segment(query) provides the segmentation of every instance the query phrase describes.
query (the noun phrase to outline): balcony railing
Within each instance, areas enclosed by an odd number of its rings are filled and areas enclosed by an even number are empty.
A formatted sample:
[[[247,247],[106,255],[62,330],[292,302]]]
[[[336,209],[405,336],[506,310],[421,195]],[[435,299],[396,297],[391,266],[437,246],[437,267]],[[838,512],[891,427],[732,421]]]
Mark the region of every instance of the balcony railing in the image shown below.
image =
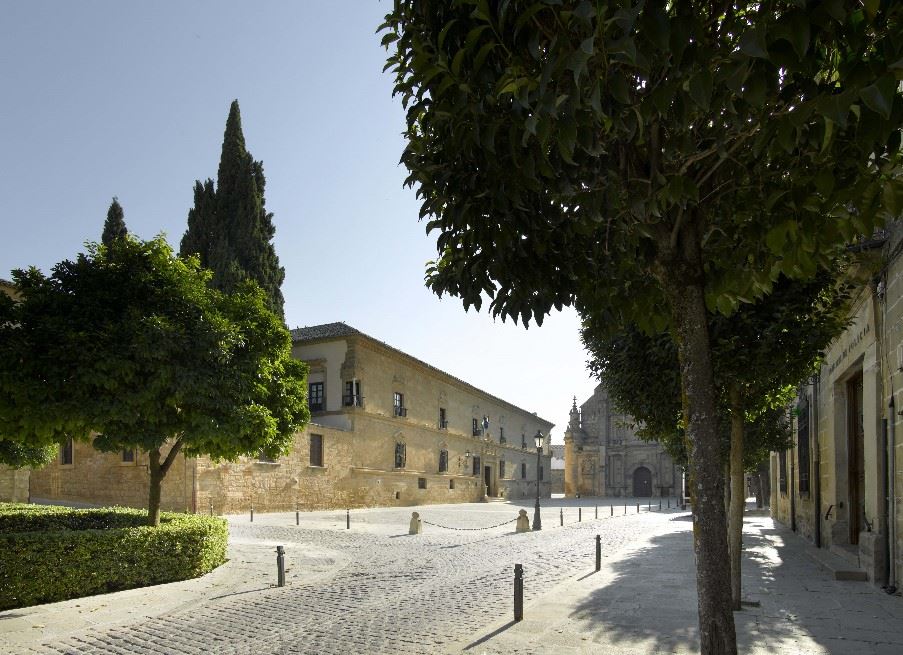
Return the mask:
[[[394,409],[394,415],[397,417],[406,417],[407,415],[407,408],[399,406],[395,406]]]
[[[363,407],[364,396],[358,395],[344,395],[342,398],[342,402],[343,406],[348,407],[356,406],[357,407]]]
[[[444,421],[440,421],[439,429],[446,430],[448,429],[448,420],[442,420]]]

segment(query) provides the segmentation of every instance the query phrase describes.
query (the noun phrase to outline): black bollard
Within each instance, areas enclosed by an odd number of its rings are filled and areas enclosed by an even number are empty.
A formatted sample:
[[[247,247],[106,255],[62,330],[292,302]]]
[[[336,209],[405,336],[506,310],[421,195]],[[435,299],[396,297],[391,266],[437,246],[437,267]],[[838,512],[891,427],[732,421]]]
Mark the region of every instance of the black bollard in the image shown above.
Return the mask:
[[[598,572],[601,568],[601,537],[597,533],[596,538],[595,566],[595,570]]]
[[[582,522],[582,507],[578,507],[578,522]]]
[[[659,511],[663,510],[662,509],[662,502],[660,497],[659,504]]]
[[[628,514],[627,513],[627,505],[625,501],[624,510],[624,515]]]
[[[296,504],[296,513],[295,511],[296,517],[296,526],[300,525],[300,515],[299,508]]]
[[[285,574],[284,551],[284,547],[280,545],[276,548],[277,556],[277,572],[278,586],[281,587],[285,586]]]
[[[613,505],[611,505],[610,508],[610,514],[613,518],[614,509]]]
[[[598,519],[598,505],[596,505],[595,508],[595,519]]]
[[[517,622],[523,620],[523,568],[521,564],[515,564],[514,575],[514,621]]]
[[[651,500],[648,502],[647,511],[651,511],[652,507]]]
[[[346,529],[350,529],[350,509],[346,509]]]
[[[636,506],[637,513],[640,513],[640,505],[638,502]]]
[[[250,522],[253,522],[254,518],[254,511],[253,504],[250,508]]]
[[[669,509],[671,508],[670,497],[668,499],[667,508]]]
[[[560,513],[560,524],[562,528],[564,523],[563,520],[563,508],[561,508]]]

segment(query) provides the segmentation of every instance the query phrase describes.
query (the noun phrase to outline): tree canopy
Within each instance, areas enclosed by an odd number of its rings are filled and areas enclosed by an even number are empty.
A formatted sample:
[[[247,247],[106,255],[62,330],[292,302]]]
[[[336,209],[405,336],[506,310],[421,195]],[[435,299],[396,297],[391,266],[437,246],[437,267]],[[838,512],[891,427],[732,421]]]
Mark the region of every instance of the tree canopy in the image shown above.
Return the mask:
[[[713,454],[720,450],[706,310],[730,314],[741,304],[766,295],[780,275],[805,279],[832,262],[840,248],[900,212],[902,195],[900,142],[903,102],[897,82],[903,69],[902,4],[891,0],[868,0],[863,6],[840,2],[735,2],[598,0],[452,0],[398,0],[382,26],[396,91],[407,109],[406,147],[402,155],[430,232],[437,232],[437,259],[427,270],[427,283],[438,295],[449,293],[478,308],[487,296],[494,315],[538,323],[549,310],[570,304],[603,317],[615,329],[634,322],[650,333],[670,326],[679,354],[691,463],[700,492],[694,505],[701,652],[736,653],[735,634],[729,599],[722,474]]]
[[[213,271],[212,283],[217,288],[228,293],[238,288],[243,280],[252,279],[267,293],[267,304],[281,319],[284,315],[284,301],[281,289],[285,274],[272,243],[275,233],[273,214],[265,211],[265,181],[262,162],[254,160],[247,150],[242,130],[238,100],[232,102],[226,125],[216,184],[210,178],[204,182],[196,181],[194,191],[194,205],[188,215],[188,227],[181,241],[180,253],[184,256],[195,254],[199,256],[202,265]]]
[[[102,234],[101,242],[108,247],[115,238],[125,237],[128,233],[124,218],[124,214],[123,209],[118,200],[118,198],[114,197],[108,210]]]
[[[306,403],[306,365],[291,357],[291,337],[279,318],[268,309],[265,294],[251,282],[241,284],[229,295],[208,287],[210,273],[201,268],[196,258],[179,259],[161,237],[146,243],[123,237],[104,247],[91,246],[74,260],[58,263],[49,278],[36,269],[12,273],[22,299],[0,305],[0,433],[34,446],[54,443],[68,437],[87,439],[95,432],[94,447],[108,452],[133,447],[150,453],[150,522],[157,524],[161,481],[179,452],[225,459],[263,452],[274,457],[288,450],[295,432],[310,419]]]

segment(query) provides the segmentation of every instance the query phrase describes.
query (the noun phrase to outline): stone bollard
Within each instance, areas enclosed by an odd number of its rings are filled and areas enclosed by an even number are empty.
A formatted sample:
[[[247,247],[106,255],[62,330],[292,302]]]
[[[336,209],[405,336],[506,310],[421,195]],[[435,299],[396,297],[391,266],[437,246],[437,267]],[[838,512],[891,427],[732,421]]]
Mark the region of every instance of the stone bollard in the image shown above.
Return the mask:
[[[531,531],[529,518],[528,518],[526,509],[520,509],[518,515],[516,525],[516,532],[518,533],[527,532]]]
[[[420,517],[418,512],[412,512],[412,516],[410,521],[409,530],[409,535],[422,534],[422,525]]]
[[[281,587],[285,586],[285,573],[284,552],[284,548],[282,545],[278,545],[276,550],[277,554],[277,578],[278,586]]]
[[[521,564],[515,564],[514,579],[514,621],[519,623],[523,618],[523,568]]]

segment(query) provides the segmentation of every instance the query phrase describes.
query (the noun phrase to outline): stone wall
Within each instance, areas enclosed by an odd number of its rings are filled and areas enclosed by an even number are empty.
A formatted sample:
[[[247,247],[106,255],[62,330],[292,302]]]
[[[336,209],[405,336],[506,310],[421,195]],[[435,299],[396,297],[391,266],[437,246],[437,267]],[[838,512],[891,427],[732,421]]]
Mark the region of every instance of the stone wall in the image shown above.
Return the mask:
[[[17,469],[4,465],[0,465],[0,502],[28,502],[29,494],[29,485],[30,469]]]

